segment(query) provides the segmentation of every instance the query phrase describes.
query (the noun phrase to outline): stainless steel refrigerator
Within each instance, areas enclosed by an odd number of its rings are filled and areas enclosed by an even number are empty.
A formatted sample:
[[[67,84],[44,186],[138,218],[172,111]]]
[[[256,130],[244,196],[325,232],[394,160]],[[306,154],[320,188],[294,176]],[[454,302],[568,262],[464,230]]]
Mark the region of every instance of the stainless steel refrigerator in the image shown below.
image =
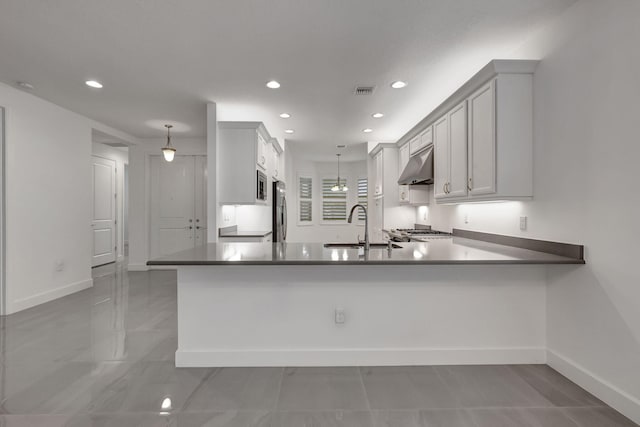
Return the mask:
[[[276,181],[273,184],[272,200],[273,198],[272,215],[272,220],[273,242],[285,242],[287,235],[287,221],[286,188],[284,182]]]

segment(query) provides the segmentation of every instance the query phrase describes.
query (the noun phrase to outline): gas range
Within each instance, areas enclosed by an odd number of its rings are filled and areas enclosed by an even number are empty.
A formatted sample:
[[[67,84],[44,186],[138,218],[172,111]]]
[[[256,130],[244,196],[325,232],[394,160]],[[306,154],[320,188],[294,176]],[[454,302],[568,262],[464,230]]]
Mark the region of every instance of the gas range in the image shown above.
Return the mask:
[[[388,231],[389,237],[391,241],[402,242],[409,242],[413,241],[420,242],[427,241],[432,239],[449,238],[453,235],[449,233],[433,230],[429,228],[424,229],[392,229]]]

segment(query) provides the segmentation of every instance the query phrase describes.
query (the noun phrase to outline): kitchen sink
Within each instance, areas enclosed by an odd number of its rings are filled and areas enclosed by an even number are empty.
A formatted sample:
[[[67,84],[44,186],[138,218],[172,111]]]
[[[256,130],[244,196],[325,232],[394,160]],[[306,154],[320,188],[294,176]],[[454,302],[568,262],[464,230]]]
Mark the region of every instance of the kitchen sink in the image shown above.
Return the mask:
[[[364,243],[325,243],[324,246],[326,248],[339,248],[354,249],[358,249],[364,246]],[[388,243],[370,243],[370,249],[388,249]],[[392,243],[391,246],[392,249],[397,249],[402,248],[402,246]]]

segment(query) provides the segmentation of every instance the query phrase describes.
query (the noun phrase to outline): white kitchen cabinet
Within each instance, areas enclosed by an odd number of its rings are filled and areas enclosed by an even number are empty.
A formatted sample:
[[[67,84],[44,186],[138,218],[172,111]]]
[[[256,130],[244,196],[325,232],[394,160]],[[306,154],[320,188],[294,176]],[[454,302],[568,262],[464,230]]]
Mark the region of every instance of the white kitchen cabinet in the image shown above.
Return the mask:
[[[410,155],[413,155],[423,150],[429,145],[433,143],[432,127],[430,126],[424,130],[418,135],[409,142],[410,151]]]
[[[449,136],[448,115],[445,115],[436,121],[433,126],[434,131],[434,197],[436,200],[441,199],[447,196],[447,184],[449,180],[449,174],[450,170],[449,165],[450,154],[449,145]]]
[[[268,160],[268,145],[267,140],[260,132],[256,132],[257,137],[256,144],[256,163],[264,172],[267,168]]]
[[[267,149],[272,149],[265,143],[272,139],[262,122],[218,122],[218,148],[219,160],[218,176],[219,184],[219,204],[249,205],[254,204],[266,204],[268,199],[262,200],[257,198],[258,176],[262,174],[266,175],[265,190],[268,197],[270,190],[269,181],[267,173]],[[264,156],[264,167],[260,166]]]
[[[408,163],[410,156],[410,143],[408,143],[399,148],[398,157],[399,162],[398,169],[398,174],[400,175]],[[398,191],[399,195],[398,203],[405,204],[409,204],[409,185],[399,185]]]
[[[383,152],[381,149],[374,157],[374,195],[378,197],[384,195],[384,161]]]
[[[455,203],[506,200],[528,200],[533,196],[533,74],[538,61],[524,60],[493,60],[397,142],[399,146],[414,141],[414,146],[418,147],[415,137],[429,128],[433,127],[434,157],[434,196],[436,201],[442,203]]]
[[[449,177],[447,189],[447,197],[462,197],[467,195],[467,172],[468,168],[467,157],[467,104],[465,100],[448,113],[449,139],[449,148],[450,152],[449,161]]]
[[[493,79],[469,97],[468,102],[469,115],[468,152],[468,188],[471,196],[490,194],[496,193],[496,163],[495,108],[495,81]]]
[[[270,174],[274,181],[284,181],[283,158],[283,151],[278,142],[276,138],[272,138],[270,142],[269,150],[270,154],[270,159],[269,166]]]
[[[467,105],[466,100],[456,106],[435,123],[435,157],[434,172],[435,198],[440,200],[465,196],[467,192]]]
[[[400,204],[421,205],[429,204],[429,191],[430,187],[426,185],[398,185],[398,201]],[[409,161],[410,157],[410,142],[400,147],[398,151],[398,176],[402,173]]]

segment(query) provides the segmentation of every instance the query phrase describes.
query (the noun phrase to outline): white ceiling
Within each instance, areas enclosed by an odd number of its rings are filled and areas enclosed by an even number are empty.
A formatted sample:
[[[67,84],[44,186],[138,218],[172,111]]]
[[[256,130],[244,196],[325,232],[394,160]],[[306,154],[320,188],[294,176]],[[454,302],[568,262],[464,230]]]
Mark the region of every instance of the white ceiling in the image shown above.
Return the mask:
[[[564,10],[576,0],[249,0],[225,1],[195,0],[55,0],[0,0],[0,80],[11,85],[23,80],[35,85],[34,94],[138,137],[162,137],[164,122],[178,124],[174,130],[186,137],[205,136],[205,103],[217,102],[219,120],[263,121],[273,136],[306,144],[331,146],[369,141],[393,141],[399,138],[466,79],[492,58],[507,58],[541,23]],[[358,84],[377,86],[373,96],[357,98],[352,92]],[[90,89],[83,84],[86,79],[97,79],[106,86],[101,90]],[[388,85],[396,79],[409,81],[408,88],[393,91]],[[283,86],[277,90],[266,89],[264,82],[276,78]],[[278,118],[280,112],[291,112],[292,118],[285,120]],[[374,119],[369,115],[379,111],[386,114],[383,119]],[[361,132],[366,126],[375,129],[370,135]],[[283,130],[290,127],[297,132],[287,136]]]

